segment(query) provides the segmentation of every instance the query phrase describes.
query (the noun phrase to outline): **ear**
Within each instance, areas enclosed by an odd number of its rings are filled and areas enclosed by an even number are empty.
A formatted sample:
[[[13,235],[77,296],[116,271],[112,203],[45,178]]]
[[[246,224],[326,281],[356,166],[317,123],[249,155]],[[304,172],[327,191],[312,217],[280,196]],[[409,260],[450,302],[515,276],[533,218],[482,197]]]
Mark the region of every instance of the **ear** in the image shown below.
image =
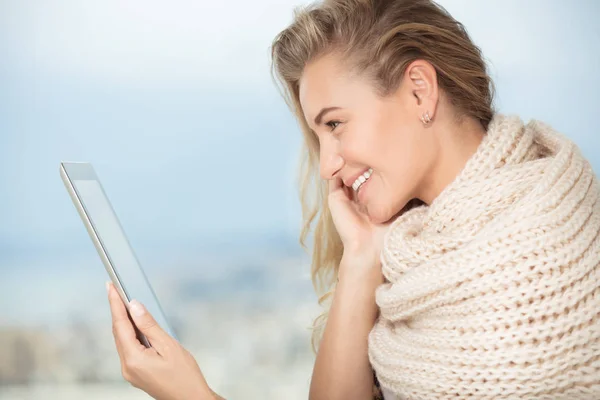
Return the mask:
[[[410,91],[413,97],[416,115],[419,120],[423,114],[428,113],[432,120],[435,114],[439,98],[439,92],[437,78],[437,73],[432,64],[424,60],[414,60],[407,68],[404,75],[403,83]]]

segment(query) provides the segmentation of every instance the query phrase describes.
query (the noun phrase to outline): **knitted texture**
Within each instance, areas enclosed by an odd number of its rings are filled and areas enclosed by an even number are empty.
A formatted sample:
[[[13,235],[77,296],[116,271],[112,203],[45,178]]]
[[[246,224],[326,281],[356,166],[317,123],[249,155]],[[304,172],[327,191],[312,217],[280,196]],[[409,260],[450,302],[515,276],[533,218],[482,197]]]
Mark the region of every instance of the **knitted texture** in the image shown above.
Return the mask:
[[[429,206],[424,205],[409,210],[393,222],[384,240],[382,266],[387,282],[375,291],[380,315],[369,336],[369,358],[381,385],[400,399],[553,399],[600,399],[600,187],[591,167],[574,143],[541,122],[533,121],[525,125],[519,118],[496,115],[478,149],[458,175]]]

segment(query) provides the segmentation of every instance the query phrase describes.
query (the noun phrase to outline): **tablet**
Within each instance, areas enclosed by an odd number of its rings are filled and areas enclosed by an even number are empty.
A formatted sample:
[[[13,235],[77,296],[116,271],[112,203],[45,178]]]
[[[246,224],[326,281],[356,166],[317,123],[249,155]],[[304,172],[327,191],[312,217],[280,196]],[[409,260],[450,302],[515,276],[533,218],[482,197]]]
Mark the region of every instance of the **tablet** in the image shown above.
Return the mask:
[[[129,301],[136,299],[144,305],[162,328],[172,336],[174,335],[150,284],[133,251],[109,200],[91,164],[86,162],[61,162],[60,167],[60,174],[68,192],[110,277],[129,312]],[[147,347],[151,347],[149,341],[134,325],[138,339]]]

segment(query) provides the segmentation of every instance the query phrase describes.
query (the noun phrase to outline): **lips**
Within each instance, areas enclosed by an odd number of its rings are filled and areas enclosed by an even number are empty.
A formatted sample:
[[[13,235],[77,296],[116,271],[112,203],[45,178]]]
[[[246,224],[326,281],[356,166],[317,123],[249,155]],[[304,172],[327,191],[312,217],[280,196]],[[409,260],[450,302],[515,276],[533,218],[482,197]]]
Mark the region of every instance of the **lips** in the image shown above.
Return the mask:
[[[353,184],[352,187],[354,191],[358,192],[359,188],[361,188],[371,177],[373,171],[374,170],[370,169],[366,172],[362,174],[364,175],[359,176]]]
[[[344,184],[348,187],[352,187],[356,180],[366,172],[369,171],[369,168],[367,168],[356,174],[350,177],[343,180]]]

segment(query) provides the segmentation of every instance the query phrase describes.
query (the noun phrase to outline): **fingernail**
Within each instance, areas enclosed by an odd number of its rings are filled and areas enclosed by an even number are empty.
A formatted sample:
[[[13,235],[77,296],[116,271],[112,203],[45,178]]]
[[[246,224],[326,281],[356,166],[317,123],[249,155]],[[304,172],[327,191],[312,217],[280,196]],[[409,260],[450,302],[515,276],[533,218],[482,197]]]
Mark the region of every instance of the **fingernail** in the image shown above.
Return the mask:
[[[111,283],[110,281],[106,281],[105,284],[107,292],[110,292],[110,283]]]
[[[132,300],[130,303],[130,311],[132,315],[139,317],[143,315],[145,311],[144,308],[141,303],[140,303],[136,300]]]

